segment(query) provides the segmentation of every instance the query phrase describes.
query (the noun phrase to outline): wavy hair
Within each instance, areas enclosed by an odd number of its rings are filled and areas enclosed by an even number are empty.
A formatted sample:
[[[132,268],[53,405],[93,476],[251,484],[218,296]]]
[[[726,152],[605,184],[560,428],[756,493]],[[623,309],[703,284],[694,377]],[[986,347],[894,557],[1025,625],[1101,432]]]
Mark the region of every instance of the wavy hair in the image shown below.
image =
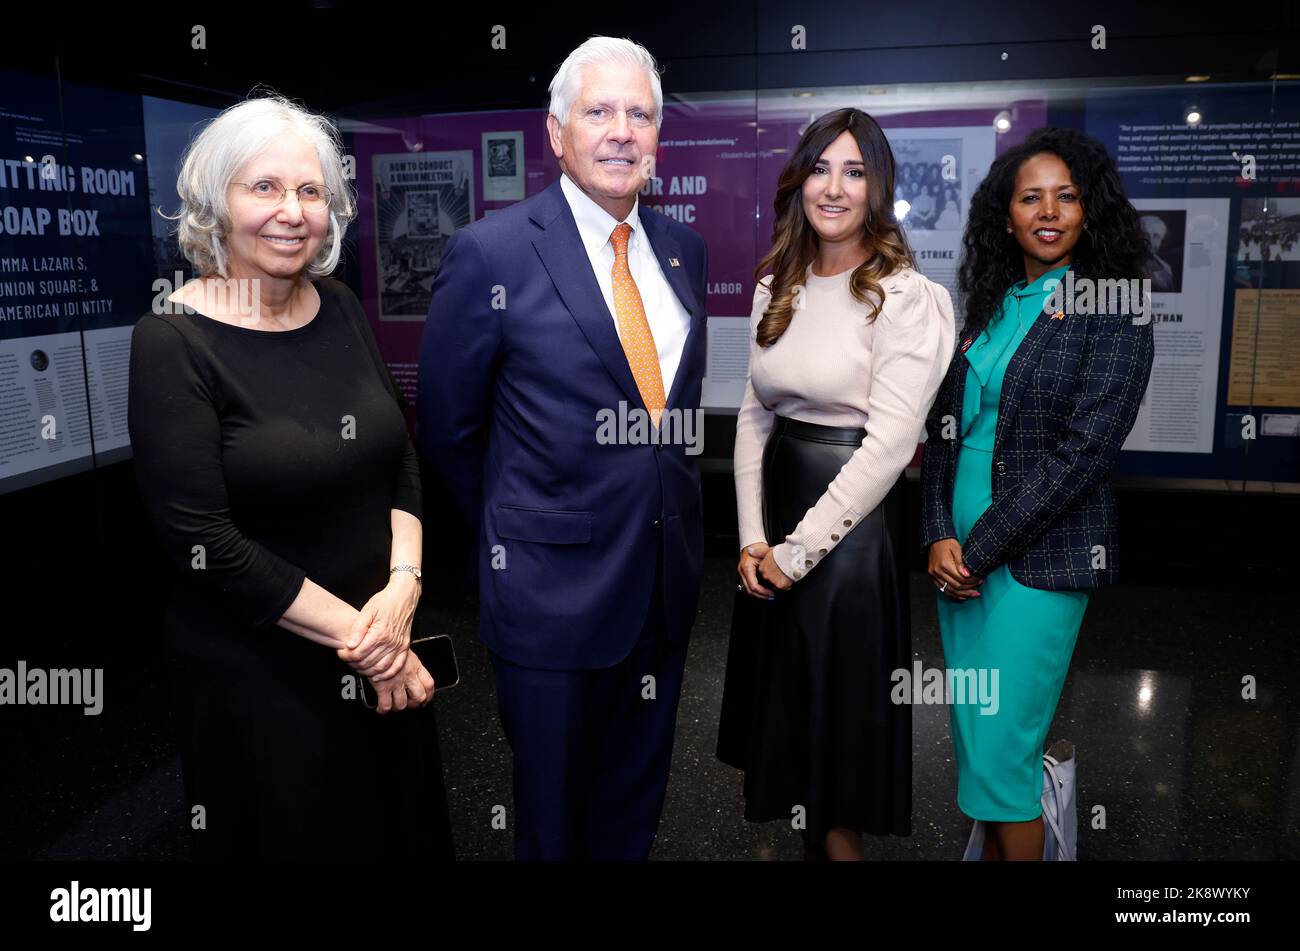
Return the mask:
[[[661,127],[663,116],[663,97],[660,73],[654,58],[645,47],[628,39],[603,36],[592,36],[568,55],[555,74],[549,86],[550,95],[549,113],[555,116],[562,127],[567,125],[572,107],[580,95],[583,70],[588,66],[611,63],[643,69],[651,86],[655,116],[656,129]]]
[[[345,175],[341,136],[328,118],[308,112],[282,96],[272,93],[241,101],[211,120],[186,149],[176,184],[182,206],[175,215],[159,214],[176,222],[179,248],[201,276],[228,277],[225,238],[231,223],[226,192],[237,171],[284,135],[297,135],[310,144],[319,158],[325,185],[332,193],[328,214],[330,231],[316,257],[305,269],[310,276],[329,275],[340,259],[343,233],[357,211],[352,189]]]
[[[966,312],[963,336],[980,332],[1000,306],[1007,289],[1025,278],[1024,253],[1015,236],[1005,231],[1017,173],[1025,161],[1042,153],[1054,154],[1066,164],[1079,194],[1087,229],[1082,231],[1072,251],[1072,266],[1078,276],[1093,279],[1133,279],[1145,276],[1150,256],[1149,243],[1141,227],[1138,213],[1126,197],[1120,174],[1102,142],[1078,130],[1063,128],[1042,128],[1033,131],[1024,141],[996,159],[971,199],[963,241],[963,250],[958,281]]]
[[[858,108],[844,108],[823,115],[809,125],[779,177],[775,201],[772,247],[755,269],[756,280],[771,269],[771,298],[757,328],[756,339],[761,347],[771,346],[783,335],[793,317],[796,289],[804,283],[806,271],[818,255],[818,237],[803,208],[803,186],[829,145],[846,130],[852,134],[863,156],[867,186],[867,214],[862,237],[872,254],[852,272],[848,286],[854,298],[868,307],[868,322],[875,319],[884,303],[884,292],[879,282],[904,266],[915,266],[912,252],[894,212],[895,160],[885,135],[875,120]]]

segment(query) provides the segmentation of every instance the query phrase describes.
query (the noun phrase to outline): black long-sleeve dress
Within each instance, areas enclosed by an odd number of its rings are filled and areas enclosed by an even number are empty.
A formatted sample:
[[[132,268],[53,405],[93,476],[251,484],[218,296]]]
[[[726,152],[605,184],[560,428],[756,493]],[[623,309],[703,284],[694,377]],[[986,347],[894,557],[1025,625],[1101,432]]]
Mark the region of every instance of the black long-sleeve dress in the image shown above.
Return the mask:
[[[321,307],[311,322],[291,331],[270,331],[232,325],[199,314],[145,315],[134,328],[130,363],[129,428],[142,500],[167,557],[181,571],[163,626],[176,680],[184,772],[196,857],[244,856],[349,858],[412,855],[449,859],[451,844],[433,706],[380,716],[355,698],[350,669],[329,649],[275,625],[308,578],[358,609],[388,582],[393,507],[421,516],[420,466],[397,402],[399,397],[356,296],[339,281],[317,280]]]

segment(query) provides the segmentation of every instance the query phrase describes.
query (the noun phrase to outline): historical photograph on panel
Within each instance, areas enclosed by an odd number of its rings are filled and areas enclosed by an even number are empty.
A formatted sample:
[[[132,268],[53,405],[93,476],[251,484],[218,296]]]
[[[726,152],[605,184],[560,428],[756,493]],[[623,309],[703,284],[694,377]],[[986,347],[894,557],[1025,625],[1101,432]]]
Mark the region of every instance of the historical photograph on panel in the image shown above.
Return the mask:
[[[482,134],[483,195],[484,201],[516,201],[525,198],[525,173],[523,151],[523,131],[489,132]]]
[[[1182,290],[1184,239],[1186,228],[1186,211],[1179,209],[1148,209],[1140,212],[1140,225],[1150,244],[1152,255],[1148,268],[1152,291],[1162,293],[1176,293]]]
[[[1266,202],[1261,198],[1242,199],[1237,254],[1238,261],[1300,261],[1300,198],[1271,198]]]
[[[896,157],[895,203],[906,202],[901,216],[909,232],[924,230],[952,231],[960,229],[962,224],[962,139],[910,138],[904,128],[889,138]]]

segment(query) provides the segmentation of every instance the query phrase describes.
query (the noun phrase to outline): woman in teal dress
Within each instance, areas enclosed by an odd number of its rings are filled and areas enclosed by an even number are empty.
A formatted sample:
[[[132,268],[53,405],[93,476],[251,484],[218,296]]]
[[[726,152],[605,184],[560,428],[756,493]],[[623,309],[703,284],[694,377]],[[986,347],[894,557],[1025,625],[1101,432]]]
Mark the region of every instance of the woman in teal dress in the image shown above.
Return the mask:
[[[938,611],[945,663],[949,669],[998,671],[997,713],[984,713],[992,704],[951,704],[953,736],[961,781],[957,804],[965,814],[989,821],[1024,822],[1038,816],[1042,774],[1041,753],[1088,600],[1083,591],[1033,589],[1020,584],[1003,563],[985,577],[977,595],[963,601],[939,595]],[[992,502],[992,460],[999,402],[1008,363],[1041,311],[1050,292],[1043,287],[1050,279],[1063,280],[1069,265],[1046,272],[1026,287],[1024,280],[1008,291],[997,315],[965,352],[966,373],[952,511],[958,541],[964,543],[972,527]]]
[[[958,778],[957,804],[965,815],[989,823],[984,858],[1037,859],[1044,849],[1041,804],[1043,750],[1088,602],[1087,589],[1116,580],[1114,502],[1109,476],[1120,446],[1131,429],[1151,370],[1151,324],[1133,316],[1140,299],[1101,314],[1076,312],[1066,290],[1100,278],[1136,278],[1145,272],[1150,253],[1112,162],[1099,142],[1073,130],[1043,129],[996,161],[972,200],[960,281],[968,312],[960,351],[931,410],[923,464],[923,534],[936,591],[945,667],[990,688],[949,704]]]

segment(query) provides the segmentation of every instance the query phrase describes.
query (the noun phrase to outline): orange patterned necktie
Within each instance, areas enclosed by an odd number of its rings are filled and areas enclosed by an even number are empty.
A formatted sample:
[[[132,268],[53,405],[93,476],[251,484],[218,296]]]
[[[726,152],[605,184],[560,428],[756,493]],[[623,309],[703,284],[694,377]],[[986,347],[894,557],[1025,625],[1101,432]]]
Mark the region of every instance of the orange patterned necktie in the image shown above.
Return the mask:
[[[610,237],[616,255],[612,273],[612,287],[620,338],[631,370],[644,403],[652,418],[654,424],[657,428],[666,403],[657,348],[644,309],[642,299],[630,271],[628,259],[628,242],[633,227],[625,221],[616,227]]]

